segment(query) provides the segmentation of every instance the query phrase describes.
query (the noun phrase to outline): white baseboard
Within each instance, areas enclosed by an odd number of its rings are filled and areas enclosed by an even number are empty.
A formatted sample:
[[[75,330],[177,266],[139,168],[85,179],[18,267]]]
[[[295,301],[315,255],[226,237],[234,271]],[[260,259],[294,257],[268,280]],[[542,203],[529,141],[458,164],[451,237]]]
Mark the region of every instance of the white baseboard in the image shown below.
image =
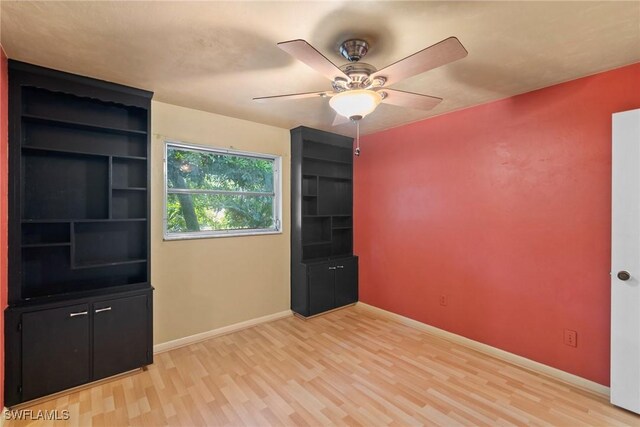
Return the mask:
[[[256,318],[215,329],[174,340],[154,345],[153,349],[154,354],[185,346],[205,340],[210,338],[244,329],[253,326],[294,315],[291,310],[286,310],[284,311]]]
[[[609,387],[597,383],[575,375],[503,350],[488,345],[426,324],[410,318],[378,308],[362,302],[358,302],[356,306],[375,312],[396,320],[403,324],[407,325],[447,340],[473,349],[491,356],[519,366],[560,380],[585,390],[603,395],[608,397],[610,393]]]

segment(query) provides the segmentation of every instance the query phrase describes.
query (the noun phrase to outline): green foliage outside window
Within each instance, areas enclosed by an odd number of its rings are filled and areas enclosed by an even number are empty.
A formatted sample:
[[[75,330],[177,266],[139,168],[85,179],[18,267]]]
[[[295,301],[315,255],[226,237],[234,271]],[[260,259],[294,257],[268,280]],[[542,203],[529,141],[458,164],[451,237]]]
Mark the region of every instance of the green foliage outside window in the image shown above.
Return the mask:
[[[168,145],[167,150],[167,233],[253,229],[273,229],[275,224],[275,198],[274,185],[275,159],[244,156]]]

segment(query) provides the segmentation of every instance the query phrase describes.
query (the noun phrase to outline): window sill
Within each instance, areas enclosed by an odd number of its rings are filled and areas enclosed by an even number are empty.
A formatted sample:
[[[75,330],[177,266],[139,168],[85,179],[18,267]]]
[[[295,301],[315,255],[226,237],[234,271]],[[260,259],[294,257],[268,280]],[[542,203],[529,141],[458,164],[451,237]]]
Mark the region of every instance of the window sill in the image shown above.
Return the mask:
[[[195,240],[202,239],[211,239],[233,237],[241,237],[283,234],[283,230],[274,230],[272,231],[249,231],[245,232],[237,231],[225,233],[206,234],[202,233],[185,233],[178,235],[163,235],[163,241]]]

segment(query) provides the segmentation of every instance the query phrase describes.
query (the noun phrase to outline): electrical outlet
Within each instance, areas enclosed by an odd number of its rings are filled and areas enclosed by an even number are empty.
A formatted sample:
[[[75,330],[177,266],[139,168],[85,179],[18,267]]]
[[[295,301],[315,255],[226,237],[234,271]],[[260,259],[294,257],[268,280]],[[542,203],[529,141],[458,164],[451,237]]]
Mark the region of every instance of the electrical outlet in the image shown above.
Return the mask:
[[[447,306],[448,302],[448,299],[446,295],[441,295],[439,301],[441,306]]]
[[[577,347],[577,332],[572,330],[566,329],[564,331],[564,344],[568,346],[575,347]]]

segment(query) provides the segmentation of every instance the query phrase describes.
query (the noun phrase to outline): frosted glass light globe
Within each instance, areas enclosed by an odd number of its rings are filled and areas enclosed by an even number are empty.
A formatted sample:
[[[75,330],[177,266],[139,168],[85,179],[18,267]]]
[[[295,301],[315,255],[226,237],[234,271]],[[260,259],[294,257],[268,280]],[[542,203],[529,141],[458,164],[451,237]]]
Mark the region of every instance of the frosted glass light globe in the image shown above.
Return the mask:
[[[374,111],[382,100],[382,96],[379,93],[372,90],[358,89],[338,93],[331,98],[329,102],[331,107],[340,115],[348,118],[357,117],[362,118]]]

